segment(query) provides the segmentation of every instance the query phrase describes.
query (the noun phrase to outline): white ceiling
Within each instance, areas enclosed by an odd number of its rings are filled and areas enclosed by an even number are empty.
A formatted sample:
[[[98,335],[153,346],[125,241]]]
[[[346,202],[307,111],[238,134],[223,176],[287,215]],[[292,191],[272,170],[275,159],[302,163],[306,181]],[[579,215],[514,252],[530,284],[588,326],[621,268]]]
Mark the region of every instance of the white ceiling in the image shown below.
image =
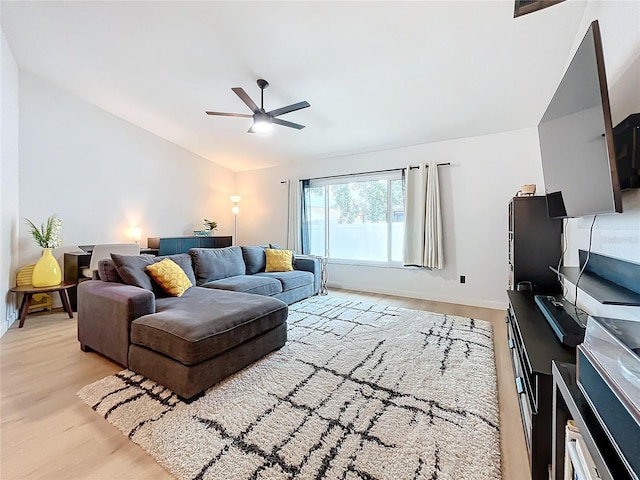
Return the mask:
[[[236,171],[435,141],[506,131],[537,125],[564,71],[579,32],[586,2],[572,0],[514,19],[512,1],[376,1],[313,1],[103,2],[2,2],[2,27],[19,67],[99,107],[210,160]],[[312,107],[279,117],[307,126],[302,131],[276,126],[269,136],[246,133],[252,119],[206,116],[204,110],[251,113],[230,87],[243,87],[259,105],[258,78],[265,78],[272,84],[265,92],[266,111],[306,99]]]

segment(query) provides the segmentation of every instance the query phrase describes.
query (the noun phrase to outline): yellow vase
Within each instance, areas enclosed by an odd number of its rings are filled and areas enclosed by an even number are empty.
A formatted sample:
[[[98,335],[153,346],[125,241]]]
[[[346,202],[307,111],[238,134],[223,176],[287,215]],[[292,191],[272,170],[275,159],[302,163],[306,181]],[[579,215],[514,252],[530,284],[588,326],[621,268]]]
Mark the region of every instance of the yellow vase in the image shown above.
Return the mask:
[[[36,264],[33,271],[32,282],[33,286],[38,287],[44,287],[57,285],[61,283],[62,278],[60,265],[52,254],[52,248],[44,248],[41,257]]]

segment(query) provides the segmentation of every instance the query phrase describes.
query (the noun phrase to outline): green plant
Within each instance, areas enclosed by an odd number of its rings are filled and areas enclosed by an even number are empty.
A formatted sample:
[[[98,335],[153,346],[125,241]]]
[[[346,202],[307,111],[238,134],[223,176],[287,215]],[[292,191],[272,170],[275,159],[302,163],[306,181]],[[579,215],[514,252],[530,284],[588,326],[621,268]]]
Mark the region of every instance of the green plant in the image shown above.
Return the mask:
[[[61,245],[63,241],[60,235],[62,225],[62,221],[54,214],[48,218],[46,224],[42,224],[39,228],[31,221],[29,219],[25,219],[30,228],[30,232],[37,244],[43,248],[55,248]]]
[[[205,218],[203,224],[207,230],[215,231],[217,229],[218,225],[216,221],[212,221]]]

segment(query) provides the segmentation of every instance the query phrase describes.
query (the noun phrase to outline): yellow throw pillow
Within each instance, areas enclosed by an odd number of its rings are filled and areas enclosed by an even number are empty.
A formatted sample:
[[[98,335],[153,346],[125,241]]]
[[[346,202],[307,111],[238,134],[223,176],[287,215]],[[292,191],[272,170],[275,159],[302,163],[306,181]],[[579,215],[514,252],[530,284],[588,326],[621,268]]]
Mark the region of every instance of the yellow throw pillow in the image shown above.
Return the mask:
[[[147,266],[146,269],[161,287],[170,295],[178,297],[182,296],[185,291],[193,285],[181,267],[173,261],[167,258],[159,262]]]
[[[265,249],[266,259],[266,265],[265,272],[280,272],[293,271],[292,259],[293,257],[291,250],[271,249]]]

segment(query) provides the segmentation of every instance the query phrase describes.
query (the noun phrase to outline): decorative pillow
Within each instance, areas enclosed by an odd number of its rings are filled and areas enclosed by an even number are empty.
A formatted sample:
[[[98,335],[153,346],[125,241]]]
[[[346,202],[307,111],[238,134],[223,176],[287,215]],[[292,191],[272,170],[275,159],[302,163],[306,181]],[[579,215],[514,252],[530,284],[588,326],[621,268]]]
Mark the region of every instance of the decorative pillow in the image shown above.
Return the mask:
[[[266,259],[266,265],[265,272],[284,272],[293,270],[292,262],[293,256],[291,250],[273,249],[265,249]]]
[[[246,274],[249,275],[255,274],[264,271],[266,266],[265,255],[265,247],[259,246],[241,246],[244,262],[246,266]]]
[[[178,265],[182,269],[189,279],[194,286],[196,283],[195,275],[192,263],[192,257],[187,253],[182,253],[166,256],[156,257],[155,262],[160,261],[166,258],[170,259]]]
[[[269,246],[265,246],[265,248],[269,248],[278,250],[282,250],[284,248],[278,244],[269,244]],[[292,261],[295,265],[295,262],[296,252],[292,250]]]
[[[119,274],[125,284],[137,286],[153,292],[152,280],[146,272],[145,268],[154,262],[154,257],[146,255],[133,256],[111,253],[111,257],[113,261],[118,274]]]
[[[185,291],[193,285],[181,267],[172,260],[166,258],[158,262],[147,266],[146,269],[158,284],[170,295],[178,297],[182,296]]]
[[[169,256],[157,257],[147,255],[131,256],[112,253],[111,256],[117,272],[121,278],[123,283],[130,285],[137,286],[153,292],[157,296],[167,295],[164,289],[160,288],[156,282],[152,281],[152,278],[145,268],[149,265],[160,262],[166,258],[170,259],[180,267],[188,277],[192,284],[195,284],[195,277],[191,263],[191,258],[189,254],[177,254]]]
[[[222,248],[191,248],[188,253],[192,256],[197,286],[208,282],[225,278],[246,274],[246,267],[244,262],[241,248],[238,246],[233,246]]]
[[[111,282],[124,283],[121,278],[117,271],[113,260],[109,259],[104,259],[99,262],[98,266],[99,278],[103,281],[107,282]]]

